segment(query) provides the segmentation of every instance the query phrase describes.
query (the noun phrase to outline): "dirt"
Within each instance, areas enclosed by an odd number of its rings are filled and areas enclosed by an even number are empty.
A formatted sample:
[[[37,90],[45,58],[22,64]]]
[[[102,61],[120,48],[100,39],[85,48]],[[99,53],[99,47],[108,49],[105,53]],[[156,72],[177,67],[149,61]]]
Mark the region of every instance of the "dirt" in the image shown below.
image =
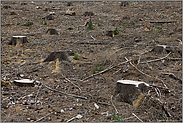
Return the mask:
[[[175,1],[165,2],[160,1],[154,2],[127,2],[123,3],[114,1],[108,2],[60,2],[56,1],[52,2],[11,2],[1,1],[1,80],[9,83],[1,87],[1,119],[5,122],[27,122],[31,121],[52,122],[115,122],[114,113],[122,117],[122,122],[138,122],[142,121],[147,122],[182,122],[182,25],[182,2],[173,2]],[[139,106],[135,108],[128,103],[117,101],[114,94],[116,88],[117,80],[124,80],[143,81],[154,87],[149,88]],[[53,52],[67,51],[73,61],[58,60],[47,62],[42,62]],[[7,45],[13,36],[27,36],[28,43],[17,45]],[[23,78],[36,81],[32,86],[25,84],[15,84],[14,81]],[[94,29],[90,30],[84,24],[89,21],[90,16],[85,14],[93,12],[91,18]],[[113,31],[117,28],[119,35],[106,35],[108,31]],[[50,29],[56,29],[58,33],[54,34],[46,33]],[[48,16],[50,12],[55,12],[52,17],[46,18],[46,24],[44,18]],[[156,49],[157,45],[165,45],[168,47]],[[79,54],[79,60],[74,59],[74,53]],[[71,15],[66,14],[67,9],[72,10]]]

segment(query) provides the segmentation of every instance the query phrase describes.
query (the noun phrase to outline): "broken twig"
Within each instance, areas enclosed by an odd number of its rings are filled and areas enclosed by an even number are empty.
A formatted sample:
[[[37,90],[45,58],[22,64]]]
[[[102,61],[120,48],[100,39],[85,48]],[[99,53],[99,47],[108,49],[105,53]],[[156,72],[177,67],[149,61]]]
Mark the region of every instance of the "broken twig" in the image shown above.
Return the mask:
[[[127,60],[127,61],[120,63],[117,65],[113,66],[111,65],[107,68],[106,69],[95,74],[93,74],[83,79],[82,81],[84,81],[92,77],[103,73],[117,66],[121,65],[130,61],[132,60]]]
[[[119,113],[116,108],[112,101],[113,95],[111,95],[111,101],[112,105],[114,108],[116,112],[117,115]]]
[[[144,62],[140,62],[140,63],[144,64],[142,63],[147,63],[157,61],[167,58],[171,53],[172,52],[169,53],[165,56],[161,58],[148,61]]]
[[[139,120],[142,122],[143,122],[140,118],[133,113],[131,114],[133,115]]]
[[[61,74],[64,79],[72,84],[78,88],[81,93],[81,88],[75,84],[67,78],[62,74]]]
[[[168,90],[168,87],[166,85],[163,81],[163,80],[160,79],[156,77],[151,76],[145,73],[140,70],[134,65],[130,62],[132,61],[130,61],[125,57],[126,60],[129,61],[130,65],[131,65],[138,71],[142,74],[152,78],[154,78],[162,82],[166,89],[167,87]]]
[[[44,116],[34,122],[39,122],[40,121],[49,115],[53,113],[52,111],[51,113],[50,113],[45,116]]]
[[[55,89],[53,89],[49,87],[42,83],[44,86],[50,90],[58,92],[66,95],[78,98],[85,99],[86,101],[87,97],[80,96],[66,93]]]

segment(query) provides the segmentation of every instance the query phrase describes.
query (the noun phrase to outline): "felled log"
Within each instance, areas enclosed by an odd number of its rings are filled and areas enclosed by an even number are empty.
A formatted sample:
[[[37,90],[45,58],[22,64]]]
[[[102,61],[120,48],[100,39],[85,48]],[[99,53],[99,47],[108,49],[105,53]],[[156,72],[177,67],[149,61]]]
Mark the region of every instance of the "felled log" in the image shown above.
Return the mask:
[[[149,84],[148,84],[144,82],[135,81],[129,80],[118,80],[116,85],[115,96],[116,97],[118,101],[120,101],[128,103],[133,106],[136,107],[141,104],[141,100],[143,99],[143,94],[148,88]]]
[[[26,36],[13,36],[8,44],[9,45],[17,45],[25,43],[29,42],[28,41]]]

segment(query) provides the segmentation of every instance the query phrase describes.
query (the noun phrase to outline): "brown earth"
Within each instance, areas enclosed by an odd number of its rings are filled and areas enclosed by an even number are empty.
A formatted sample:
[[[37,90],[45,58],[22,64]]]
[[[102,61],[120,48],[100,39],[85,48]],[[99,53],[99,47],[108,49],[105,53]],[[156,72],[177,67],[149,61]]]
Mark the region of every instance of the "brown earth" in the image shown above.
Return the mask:
[[[1,86],[1,120],[5,122],[26,122],[31,121],[54,122],[66,122],[70,119],[80,114],[83,118],[75,118],[71,122],[111,122],[115,121],[114,117],[115,107],[119,113],[117,115],[123,117],[122,122],[140,122],[140,120],[147,122],[160,122],[164,121],[171,122],[182,122],[182,26],[182,2],[164,2],[160,1],[154,2],[129,2],[122,4],[118,2],[71,2],[71,5],[66,2],[9,2],[1,1],[1,79],[10,83],[11,85]],[[148,92],[144,93],[145,96],[139,106],[135,108],[131,105],[127,103],[118,101],[114,98],[110,99],[114,94],[117,80],[124,80],[142,81],[157,87],[149,88]],[[81,56],[78,60],[68,61],[58,61],[46,62],[41,62],[53,51],[67,51],[73,59],[73,54],[77,53]],[[18,36],[16,35],[27,36],[29,42],[22,45],[7,45],[13,36]],[[35,83],[31,86],[27,85],[15,84],[14,80],[21,79],[20,76],[41,82],[42,83]],[[86,26],[80,26],[89,20],[89,16],[83,14],[90,11],[94,13],[91,17],[94,29],[89,31]],[[117,23],[119,34],[112,37],[106,35],[107,31],[114,31]],[[47,25],[44,25],[44,19],[50,12],[55,12],[54,20],[46,20]],[[46,33],[49,28],[57,29],[58,35],[51,35]],[[54,89],[61,91],[65,93],[86,97],[86,99],[70,96],[52,90]],[[165,45],[170,48],[155,50],[156,45]],[[95,70],[102,70],[109,69],[103,73],[86,78],[94,73],[100,73]],[[74,11],[76,15],[70,16],[65,14],[68,9]],[[125,57],[132,61],[127,63]],[[47,7],[51,11],[44,11]],[[69,30],[68,27],[73,27],[73,30]],[[32,25],[26,26],[30,21]],[[95,105],[99,105],[99,110]],[[149,60],[159,59],[154,61]],[[51,91],[48,87],[52,88]]]

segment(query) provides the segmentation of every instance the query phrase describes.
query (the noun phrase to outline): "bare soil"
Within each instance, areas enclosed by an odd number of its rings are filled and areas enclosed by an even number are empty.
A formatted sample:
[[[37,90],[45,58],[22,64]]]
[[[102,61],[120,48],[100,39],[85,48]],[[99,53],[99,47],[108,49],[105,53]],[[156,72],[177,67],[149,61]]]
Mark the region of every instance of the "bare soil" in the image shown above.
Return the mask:
[[[1,79],[12,84],[9,86],[1,86],[1,120],[4,122],[27,122],[31,121],[52,122],[66,122],[79,114],[83,117],[74,119],[70,122],[114,122],[114,112],[118,111],[117,115],[123,117],[122,122],[140,122],[140,120],[147,122],[182,122],[182,25],[182,2],[164,2],[160,1],[154,2],[126,2],[129,4],[118,2],[71,2],[71,5],[66,2],[13,2],[1,1]],[[117,80],[125,80],[142,81],[154,86],[144,93],[144,97],[140,105],[135,108],[128,103],[117,101],[114,94]],[[42,62],[52,51],[67,51],[72,59],[77,52],[80,56],[79,59],[71,62],[63,60],[61,61]],[[7,45],[13,36],[20,36],[27,36],[29,42],[21,45]],[[26,85],[16,85],[13,80],[24,78],[37,81],[32,86]],[[87,15],[83,15],[86,11],[95,13],[91,17],[94,29],[89,31],[84,24],[91,18]],[[120,34],[111,37],[106,35],[107,31],[114,31],[117,25]],[[47,25],[44,25],[44,19],[50,12],[55,12],[54,20],[46,20]],[[51,28],[56,29],[59,34],[51,35],[45,32]],[[163,50],[153,50],[156,45],[165,45],[168,47]],[[68,9],[74,11],[75,15],[71,16],[65,14]],[[66,94],[78,95],[86,98],[74,97]],[[100,74],[97,70],[107,70]],[[63,92],[67,94],[54,91],[53,89]],[[26,23],[33,24],[27,27]],[[67,29],[73,26],[73,30]],[[126,62],[128,58],[132,62]],[[49,11],[45,11],[46,7]],[[95,75],[89,76],[95,73]]]

